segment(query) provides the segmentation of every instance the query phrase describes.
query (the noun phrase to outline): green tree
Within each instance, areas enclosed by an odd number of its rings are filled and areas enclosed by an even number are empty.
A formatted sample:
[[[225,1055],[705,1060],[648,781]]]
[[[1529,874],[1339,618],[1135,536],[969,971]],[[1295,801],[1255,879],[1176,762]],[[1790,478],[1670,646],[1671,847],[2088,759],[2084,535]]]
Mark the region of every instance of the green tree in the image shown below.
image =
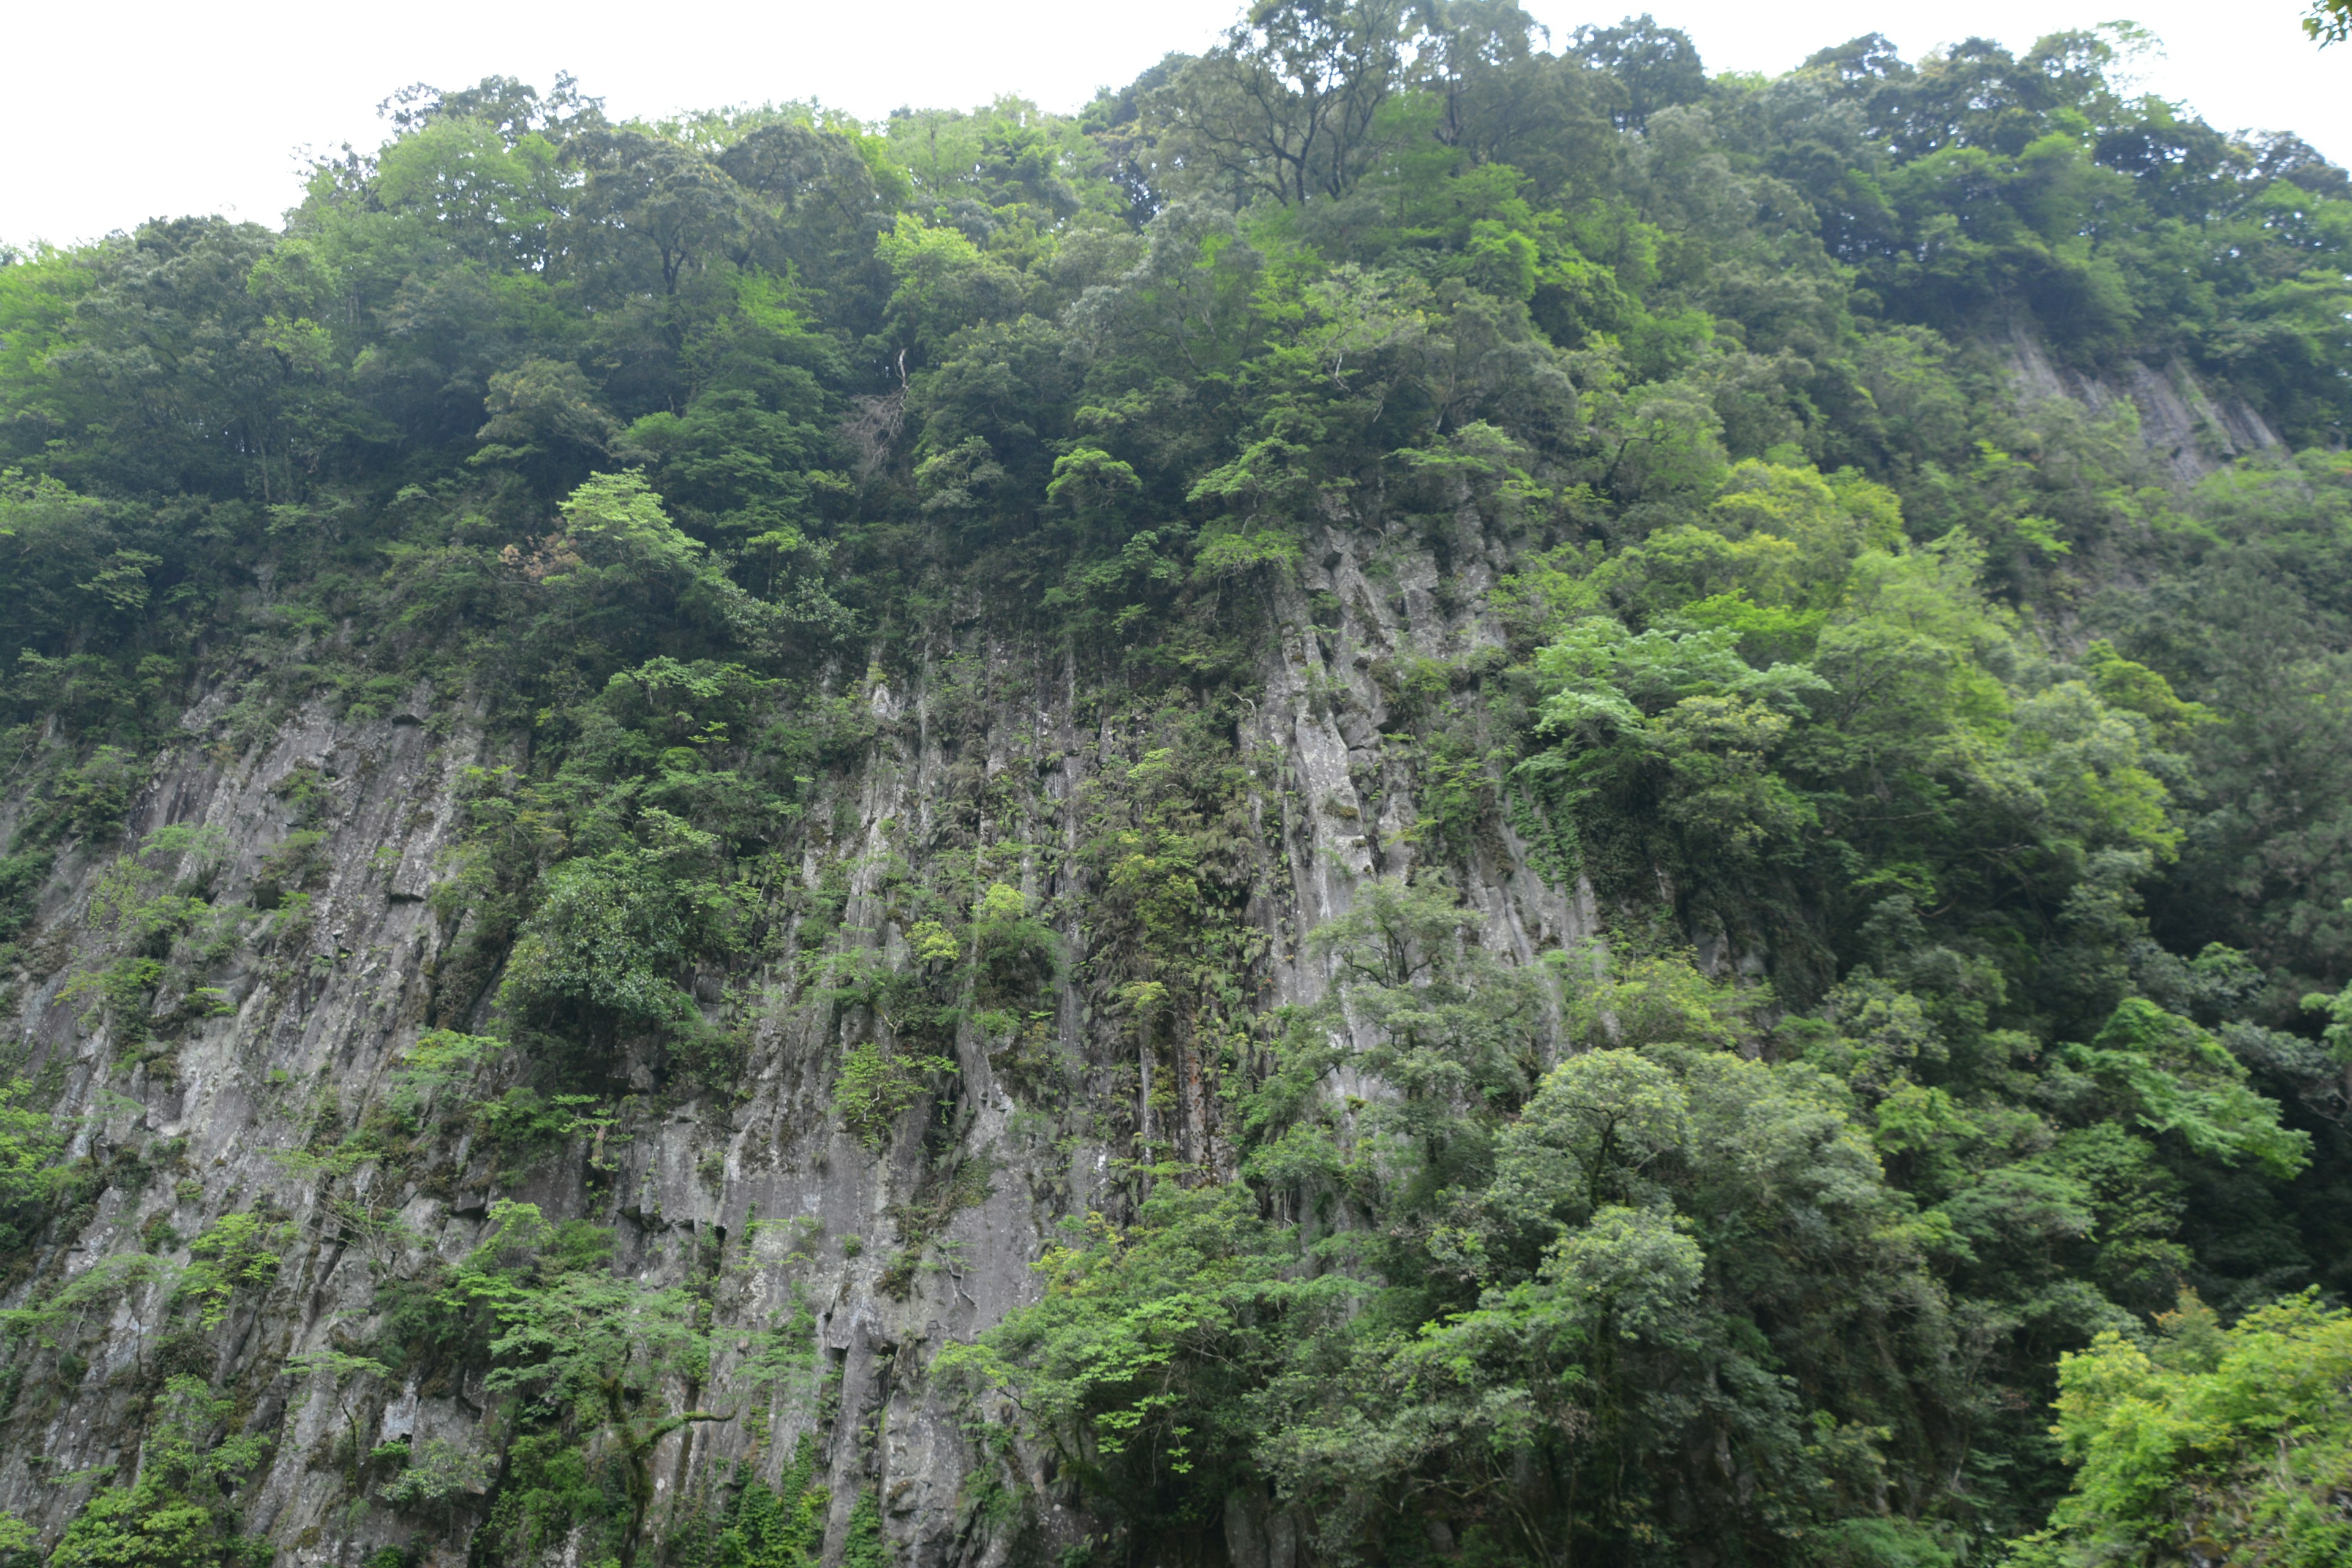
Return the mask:
[[[2290,1298],[2255,1310],[2227,1329],[2191,1295],[2139,1343],[2113,1331],[2061,1362],[2056,1435],[2074,1472],[2070,1491],[2053,1511],[2050,1528],[2021,1542],[2010,1560],[2023,1564],[2157,1561],[2182,1551],[2283,1567],[2339,1561],[2352,1538],[2332,1497],[2352,1474],[2352,1410],[2345,1393],[2352,1321],[2306,1297]]]
[[[238,1486],[268,1454],[267,1439],[236,1430],[234,1400],[215,1396],[201,1379],[183,1374],[170,1379],[140,1452],[134,1478],[100,1489],[68,1526],[48,1560],[69,1568],[224,1568],[263,1562],[270,1550],[266,1540],[245,1533],[236,1500]]]
[[[441,1298],[448,1305],[489,1320],[488,1389],[515,1396],[526,1413],[560,1423],[589,1444],[609,1444],[620,1473],[623,1507],[615,1544],[624,1565],[635,1562],[656,1492],[651,1458],[664,1438],[692,1425],[731,1419],[733,1414],[692,1408],[710,1371],[711,1349],[708,1303],[684,1288],[650,1289],[609,1271],[610,1232],[576,1222],[551,1226],[536,1206],[502,1200],[493,1209],[482,1244],[453,1272]],[[687,1405],[671,1408],[672,1385],[683,1384]]]

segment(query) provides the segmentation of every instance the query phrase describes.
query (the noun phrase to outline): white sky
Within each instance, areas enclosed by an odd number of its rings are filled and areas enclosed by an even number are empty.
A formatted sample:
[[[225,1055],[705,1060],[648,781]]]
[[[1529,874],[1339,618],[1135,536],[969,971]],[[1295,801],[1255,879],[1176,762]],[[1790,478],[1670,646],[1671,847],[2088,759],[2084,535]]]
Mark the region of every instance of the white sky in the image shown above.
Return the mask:
[[[811,96],[872,119],[898,105],[971,105],[1009,90],[1066,110],[1174,49],[1201,49],[1239,12],[1239,0],[1161,0],[1134,7],[1062,0],[697,0],[667,6],[583,0],[545,8],[494,0],[424,0],[368,7],[247,0],[211,5],[119,0],[108,5],[8,6],[9,64],[0,80],[0,240],[74,242],[159,216],[217,211],[273,224],[298,194],[299,149],[381,141],[375,104],[416,79],[452,89],[499,72],[543,85],[567,68],[620,116]],[[2319,52],[2296,26],[2298,0],[2255,0],[2243,10],[2212,0],[1984,0],[1964,8],[1905,0],[1652,0],[1658,20],[1693,34],[1711,70],[1785,70],[1814,49],[1874,29],[1889,35],[1907,57],[1974,32],[2021,49],[2041,34],[2128,16],[2157,32],[2168,52],[2146,73],[2147,89],[2187,102],[2221,128],[2293,129],[2337,162],[2352,163],[2352,46]],[[1560,38],[1580,23],[1613,23],[1622,10],[1535,0],[1528,7]]]

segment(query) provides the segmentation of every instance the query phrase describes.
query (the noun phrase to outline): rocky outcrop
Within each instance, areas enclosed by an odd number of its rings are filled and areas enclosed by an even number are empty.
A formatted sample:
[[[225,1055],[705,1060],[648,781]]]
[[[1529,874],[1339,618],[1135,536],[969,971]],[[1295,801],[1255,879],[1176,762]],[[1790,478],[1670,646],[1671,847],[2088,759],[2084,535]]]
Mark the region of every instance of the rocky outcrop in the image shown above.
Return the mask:
[[[941,1346],[976,1334],[1038,1290],[1030,1268],[1063,1218],[1107,1203],[1135,1122],[1213,1169],[1233,1160],[1197,1063],[1143,1064],[1187,1079],[1161,1112],[1140,1104],[1122,1131],[1129,1053],[1066,977],[1054,1004],[1054,1044],[1075,1088],[1058,1106],[1014,1092],[967,1026],[951,1139],[907,1126],[878,1152],[846,1135],[831,1109],[832,1080],[852,1028],[816,995],[807,963],[777,958],[701,977],[695,993],[737,1029],[746,1064],[731,1096],[640,1089],[606,1126],[527,1170],[503,1170],[470,1132],[403,1174],[303,1158],[368,1116],[430,1017],[470,1005],[442,970],[467,915],[461,900],[429,898],[467,834],[467,770],[522,760],[516,739],[488,733],[462,696],[420,689],[394,713],[362,721],[305,706],[259,742],[237,745],[223,693],[195,703],[133,808],[125,843],[173,824],[204,830],[164,873],[205,880],[214,909],[239,910],[205,976],[207,1005],[160,994],[143,1030],[94,1009],[86,982],[110,950],[92,905],[123,844],[72,848],[47,889],[12,1026],[107,1184],[8,1294],[12,1308],[142,1256],[185,1265],[188,1241],[226,1213],[255,1211],[280,1227],[277,1275],[207,1333],[164,1330],[166,1284],[130,1269],[98,1321],[20,1352],[10,1439],[0,1451],[0,1500],[54,1537],[110,1468],[130,1462],[145,1404],[166,1372],[194,1370],[237,1396],[247,1426],[275,1442],[247,1512],[289,1563],[348,1563],[415,1536],[438,1563],[464,1560],[468,1512],[444,1525],[362,1502],[354,1468],[375,1444],[400,1437],[477,1450],[491,1401],[478,1383],[297,1377],[301,1358],[364,1343],[384,1274],[468,1252],[501,1194],[617,1227],[619,1268],[650,1282],[713,1276],[720,1328],[715,1385],[798,1303],[814,1318],[808,1374],[775,1384],[769,1403],[667,1436],[656,1462],[657,1511],[699,1505],[741,1463],[774,1477],[807,1440],[829,1485],[828,1552],[838,1554],[856,1498],[872,1494],[905,1564],[998,1563],[1013,1542],[974,1499],[964,1412],[926,1373]],[[1482,607],[1507,556],[1465,509],[1444,574],[1423,542],[1336,524],[1313,542],[1296,580],[1236,587],[1264,616],[1259,689],[1237,725],[1259,860],[1249,917],[1264,932],[1260,1003],[1314,998],[1326,983],[1301,940],[1369,875],[1403,871],[1417,857],[1414,761],[1389,732],[1399,660],[1464,658],[1500,640]],[[822,779],[806,816],[777,829],[808,888],[846,888],[837,942],[903,954],[906,941],[879,880],[889,857],[914,857],[975,769],[995,804],[976,830],[1083,959],[1092,932],[1078,873],[1035,847],[1078,844],[1088,785],[1139,743],[1129,719],[1088,698],[1068,657],[992,638],[982,625],[947,643],[907,690],[876,679],[853,692],[875,723],[862,759]],[[1493,949],[1522,963],[1595,931],[1591,895],[1548,881],[1507,822],[1496,821],[1455,871]],[[982,709],[947,737],[939,721],[949,655]],[[1236,1513],[1256,1560],[1288,1561],[1284,1524]],[[1049,1538],[1078,1524],[1050,1510],[1028,1528]]]
[[[2135,412],[2142,441],[2158,468],[2179,483],[2192,483],[2241,457],[2283,445],[2259,412],[2240,396],[2211,394],[2190,368],[2176,357],[2158,368],[2130,358],[2095,375],[2054,363],[2042,342],[2020,323],[2013,322],[1996,346],[2010,369],[2017,396],[2023,404],[2053,397],[2070,398],[2095,413],[2127,405]]]

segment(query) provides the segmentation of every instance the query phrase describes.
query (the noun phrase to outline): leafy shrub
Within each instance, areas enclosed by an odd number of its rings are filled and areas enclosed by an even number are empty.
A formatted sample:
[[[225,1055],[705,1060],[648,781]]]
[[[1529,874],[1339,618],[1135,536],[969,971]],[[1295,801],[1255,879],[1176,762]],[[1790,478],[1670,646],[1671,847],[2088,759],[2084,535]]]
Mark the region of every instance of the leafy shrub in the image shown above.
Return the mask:
[[[740,1489],[726,1511],[724,1525],[712,1544],[711,1561],[716,1568],[805,1568],[816,1561],[824,1538],[828,1492],[812,1483],[819,1457],[814,1437],[803,1436],[775,1488],[739,1473]]]
[[[110,837],[121,826],[145,773],[132,753],[119,747],[101,744],[88,760],[61,778],[54,793],[52,807],[59,829],[68,836],[95,838]]]
[[[980,998],[986,1003],[1025,998],[1058,972],[1061,946],[1048,925],[1030,912],[1026,898],[1016,889],[1000,881],[990,886],[976,903],[972,914],[972,943],[982,983]]]
[[[726,950],[746,914],[742,892],[709,875],[718,840],[665,812],[651,810],[645,824],[651,844],[563,862],[549,874],[538,907],[524,924],[512,953],[501,995],[503,1004],[529,1026],[678,1037],[699,1030],[701,1016],[677,976],[696,954]]]
[[[196,1305],[201,1326],[208,1331],[221,1324],[237,1290],[248,1289],[266,1291],[278,1279],[285,1250],[294,1238],[295,1228],[290,1222],[272,1222],[254,1211],[224,1215],[190,1244],[194,1260],[181,1279],[176,1299]]]
[[[841,1557],[842,1568],[889,1568],[895,1555],[883,1531],[878,1492],[869,1489],[860,1494],[853,1507],[845,1530]]]
[[[866,1042],[855,1047],[843,1060],[835,1083],[835,1108],[845,1130],[870,1151],[880,1152],[903,1114],[930,1095],[928,1076],[954,1070],[953,1058],[935,1056],[902,1057],[887,1053],[877,1043]]]
[[[492,1458],[439,1437],[428,1437],[418,1443],[386,1445],[377,1450],[377,1457],[399,1459],[400,1472],[378,1488],[378,1496],[391,1506],[446,1510],[462,1498],[485,1492],[496,1470]]]
[[[542,1095],[526,1086],[517,1086],[478,1108],[475,1114],[494,1144],[511,1157],[538,1155],[575,1137],[610,1124],[610,1117],[595,1113],[602,1102],[597,1096],[580,1094]]]
[[[231,1418],[236,1402],[215,1396],[199,1377],[173,1376],[139,1457],[138,1474],[131,1484],[108,1487],[94,1495],[68,1527],[49,1560],[52,1568],[264,1568],[275,1553],[267,1538],[247,1534],[233,1500],[235,1489],[268,1452],[263,1438],[236,1433]],[[215,1439],[210,1435],[226,1425],[231,1435]]]
[[[28,1523],[12,1513],[0,1511],[0,1568],[26,1568],[39,1561],[38,1535]]]
[[[304,828],[292,831],[267,853],[256,871],[252,899],[255,909],[277,910],[289,892],[308,889],[324,869],[324,859],[319,851],[327,836],[322,829]]]

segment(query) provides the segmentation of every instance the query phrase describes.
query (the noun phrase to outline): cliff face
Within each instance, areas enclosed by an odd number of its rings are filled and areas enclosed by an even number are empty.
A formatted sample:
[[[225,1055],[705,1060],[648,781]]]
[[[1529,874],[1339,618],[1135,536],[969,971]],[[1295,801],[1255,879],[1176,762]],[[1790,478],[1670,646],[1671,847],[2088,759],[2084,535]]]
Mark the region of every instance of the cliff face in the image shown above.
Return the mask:
[[[2096,375],[2059,364],[2032,333],[2015,324],[1998,347],[2021,405],[2052,398],[2073,400],[2095,415],[2129,405],[2152,466],[2176,483],[2193,483],[2234,459],[2283,445],[2260,413],[2240,397],[2226,394],[2216,397],[2188,366],[2176,358],[2159,369],[2137,360],[2126,360]]]
[[[693,975],[692,994],[743,1051],[730,1093],[683,1089],[635,1055],[605,1065],[635,1092],[530,1159],[502,1150],[476,1125],[420,1145],[398,1170],[320,1155],[404,1092],[403,1064],[434,1025],[492,1029],[497,976],[455,962],[474,911],[449,889],[484,771],[528,762],[518,737],[489,731],[466,692],[419,686],[371,719],[309,706],[258,727],[226,685],[201,695],[147,772],[119,835],[66,847],[25,939],[32,978],[9,1002],[26,1064],[106,1179],[6,1291],[12,1310],[80,1291],[81,1314],[32,1326],[8,1398],[26,1441],[0,1453],[0,1502],[54,1538],[109,1474],[130,1470],[148,1408],[172,1373],[193,1371],[235,1395],[241,1430],[270,1440],[245,1515],[292,1563],[349,1562],[413,1541],[436,1563],[464,1562],[491,1477],[461,1475],[454,1504],[388,1507],[365,1457],[383,1443],[485,1455],[496,1403],[480,1373],[337,1376],[318,1359],[364,1347],[381,1328],[382,1284],[471,1253],[502,1199],[615,1227],[618,1273],[654,1288],[694,1281],[712,1304],[717,1390],[795,1312],[811,1319],[805,1361],[662,1438],[652,1458],[655,1530],[707,1515],[723,1482],[810,1465],[825,1495],[825,1559],[840,1560],[866,1499],[901,1563],[921,1565],[1024,1560],[1085,1531],[1076,1510],[1022,1520],[990,1508],[965,1405],[926,1375],[936,1355],[1038,1296],[1033,1268],[1066,1220],[1130,1202],[1142,1148],[1230,1173],[1213,1051],[1196,1036],[1137,1029],[1088,978],[1102,879],[1077,855],[1100,792],[1160,744],[1155,714],[1109,699],[1101,675],[967,615],[908,680],[828,679],[870,735],[770,837],[805,890],[837,900],[837,927]],[[1316,999],[1328,983],[1303,941],[1365,878],[1410,870],[1425,828],[1417,754],[1392,710],[1414,660],[1468,662],[1503,638],[1486,606],[1511,554],[1467,507],[1440,542],[1335,515],[1310,532],[1297,573],[1251,592],[1258,689],[1234,724],[1251,955],[1229,979],[1253,1009]],[[826,988],[824,966],[864,952],[885,969],[909,964],[909,921],[889,878],[947,853],[1020,889],[1062,944],[1047,1017],[1016,1049],[965,1021],[936,1116],[902,1116],[883,1139],[853,1137],[835,1104],[845,1055],[892,1026]],[[2152,460],[2183,482],[2274,437],[2243,407],[2217,408],[2184,371],[2084,381],[2021,335],[2007,343],[2018,397],[2135,404]],[[1599,933],[1591,888],[1566,884],[1500,813],[1485,824],[1457,873],[1488,948],[1515,963]],[[264,1217],[273,1255],[201,1330],[170,1303],[208,1227],[239,1213]],[[104,977],[139,947],[132,903],[190,888],[214,913],[167,936],[180,974],[126,1011]],[[1236,1497],[1223,1531],[1235,1562],[1289,1563],[1295,1527]],[[1761,961],[1696,931],[1701,964],[1717,972]],[[1034,1454],[1013,1457],[1052,1498],[1052,1469]]]
[[[845,889],[838,934],[818,947],[697,975],[694,994],[743,1042],[746,1062],[732,1097],[658,1089],[641,1062],[614,1064],[641,1091],[535,1163],[506,1161],[473,1130],[421,1148],[403,1172],[314,1157],[396,1093],[403,1058],[434,1020],[486,1026],[495,990],[444,967],[468,912],[434,891],[467,832],[468,771],[519,760],[457,693],[419,688],[381,718],[341,721],[312,706],[244,745],[226,690],[195,702],[112,842],[69,847],[44,893],[29,945],[39,978],[13,999],[13,1027],[108,1179],[74,1234],[58,1236],[6,1305],[79,1279],[95,1310],[42,1331],[14,1392],[16,1419],[40,1436],[0,1456],[0,1500],[54,1538],[111,1465],[128,1471],[143,1408],[172,1372],[197,1372],[236,1396],[244,1429],[273,1443],[246,1515],[291,1563],[349,1562],[422,1533],[436,1562],[462,1562],[476,1516],[458,1505],[429,1515],[366,1504],[365,1455],[390,1440],[489,1452],[477,1430],[492,1406],[478,1377],[299,1376],[308,1358],[366,1343],[382,1280],[475,1248],[499,1197],[616,1226],[618,1271],[655,1285],[702,1278],[716,1309],[717,1387],[764,1328],[803,1302],[814,1318],[814,1354],[796,1373],[661,1439],[653,1521],[682,1517],[746,1461],[772,1480],[813,1438],[829,1560],[840,1555],[860,1498],[872,1497],[904,1563],[1001,1561],[1013,1539],[965,1483],[974,1459],[957,1405],[925,1376],[935,1353],[1037,1295],[1031,1267],[1062,1219],[1116,1204],[1119,1163],[1147,1137],[1188,1160],[1230,1168],[1208,1053],[1181,1038],[1142,1045],[1080,983],[1094,932],[1088,879],[1074,862],[1093,784],[1150,748],[1150,719],[1087,698],[1085,675],[1065,657],[1004,642],[972,624],[905,690],[871,677],[852,694],[875,726],[861,759],[818,780],[806,815],[776,827],[807,889]],[[1401,657],[1459,658],[1500,640],[1482,608],[1507,557],[1465,512],[1446,575],[1423,544],[1336,524],[1311,540],[1300,574],[1265,604],[1262,698],[1240,719],[1238,753],[1248,760],[1250,912],[1264,956],[1235,980],[1263,1005],[1317,996],[1325,983],[1300,942],[1366,875],[1407,868],[1417,815],[1412,763],[1383,732]],[[845,1133],[833,1101],[842,1056],[878,1021],[824,996],[814,964],[858,946],[903,964],[905,923],[882,889],[887,862],[921,862],[952,825],[1048,916],[1065,949],[1052,1004],[1050,1093],[1025,1087],[971,1024],[958,1036],[952,1103],[929,1128],[911,1116],[877,1150]],[[108,1008],[93,979],[124,946],[121,878],[135,864],[155,887],[196,885],[223,921],[177,941],[212,942],[200,995],[162,987],[139,1019]],[[1465,889],[1492,949],[1521,962],[1594,931],[1591,897],[1548,883],[1506,824],[1474,850]],[[173,1271],[194,1262],[189,1242],[230,1213],[263,1215],[279,1245],[209,1331],[169,1327]],[[1243,1556],[1283,1559],[1282,1536],[1236,1508],[1228,1533]],[[198,830],[138,863],[125,855],[171,826]],[[1031,1525],[1031,1542],[1079,1528],[1067,1515]]]

